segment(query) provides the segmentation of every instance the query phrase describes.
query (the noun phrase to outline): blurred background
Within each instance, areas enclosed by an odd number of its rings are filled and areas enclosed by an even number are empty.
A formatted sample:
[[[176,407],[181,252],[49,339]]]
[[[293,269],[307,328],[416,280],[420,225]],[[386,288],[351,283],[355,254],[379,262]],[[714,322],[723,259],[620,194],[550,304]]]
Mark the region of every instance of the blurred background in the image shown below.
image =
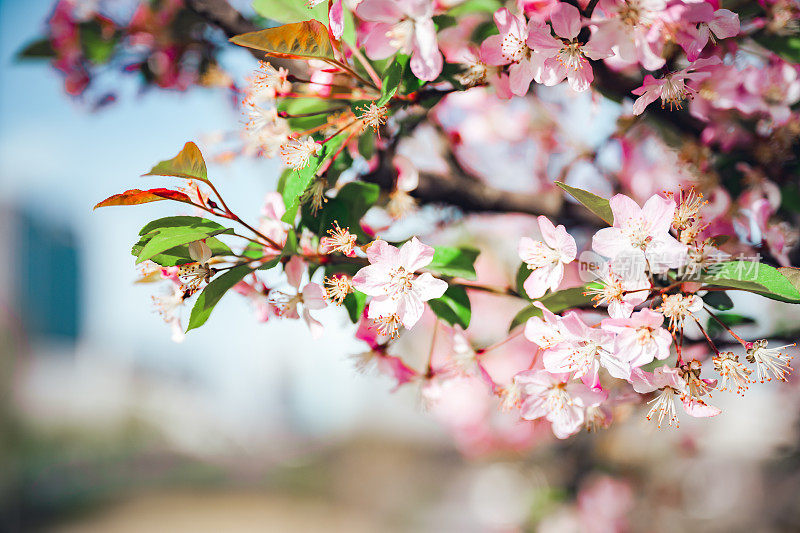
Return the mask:
[[[66,95],[59,74],[42,64],[18,62],[16,54],[41,31],[54,3],[48,0],[0,1],[0,425],[0,530],[13,531],[800,531],[800,448],[797,417],[800,394],[796,377],[790,384],[758,386],[743,398],[722,394],[714,402],[726,411],[716,419],[683,420],[679,430],[658,431],[635,410],[609,430],[555,442],[546,426],[528,425],[524,436],[474,441],[436,419],[452,420],[452,413],[432,412],[422,406],[419,387],[407,386],[394,393],[391,379],[356,373],[352,357],[366,348],[353,338],[353,325],[335,308],[320,313],[326,334],[313,341],[302,323],[283,321],[257,322],[246,300],[227,297],[208,325],[175,344],[152,304],[153,287],[137,284],[129,250],[143,222],[175,213],[171,205],[91,211],[97,200],[133,186],[154,162],[171,157],[188,139],[199,142],[241,127],[241,113],[218,93],[207,89],[141,92],[134,80],[117,80],[118,101],[97,113]],[[209,169],[239,213],[257,218],[265,192],[273,190],[280,170],[276,162],[241,158]],[[253,68],[253,58],[239,49],[223,53],[227,71],[241,78]],[[746,298],[736,303],[758,306],[759,323],[786,317],[786,306]],[[533,228],[528,217],[512,221],[516,228]],[[459,223],[463,231],[483,221],[472,218]]]

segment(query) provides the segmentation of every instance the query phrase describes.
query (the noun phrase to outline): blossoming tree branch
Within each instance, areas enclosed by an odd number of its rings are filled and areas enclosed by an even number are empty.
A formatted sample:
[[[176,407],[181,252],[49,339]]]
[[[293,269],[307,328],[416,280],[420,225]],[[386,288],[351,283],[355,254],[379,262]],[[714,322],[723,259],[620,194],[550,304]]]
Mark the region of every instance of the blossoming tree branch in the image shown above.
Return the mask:
[[[50,57],[71,92],[89,101],[100,65],[114,64],[123,46],[140,42],[141,61],[125,64],[125,71],[142,71],[144,84],[181,89],[194,85],[223,87],[237,95],[245,123],[233,147],[208,142],[215,163],[238,157],[280,158],[285,168],[275,191],[267,194],[260,219],[243,215],[224,199],[224,182],[209,174],[204,155],[193,141],[144,175],[166,177],[162,188],[128,190],[101,201],[97,207],[176,201],[176,215],[148,222],[133,241],[132,253],[146,280],[164,282],[171,290],[153,298],[177,340],[207,322],[225,294],[234,292],[250,301],[259,320],[303,319],[313,337],[325,334],[315,311],[338,305],[368,349],[359,361],[395,378],[397,385],[418,384],[431,405],[479,397],[519,421],[543,421],[558,438],[609,425],[622,404],[647,404],[642,414],[660,425],[678,425],[678,407],[693,418],[719,415],[710,397],[719,390],[742,394],[755,382],[788,380],[793,343],[745,337],[741,328],[754,320],[729,297],[742,292],[789,305],[800,305],[800,270],[791,266],[800,210],[798,159],[800,80],[799,6],[796,1],[602,0],[578,1],[532,0],[255,0],[257,18],[249,20],[221,0],[141,2],[128,22],[61,0],[49,22],[48,37],[22,53]],[[251,77],[242,85],[226,73],[216,54],[227,44],[185,26],[220,30],[259,60]],[[462,218],[440,207],[494,214],[507,222],[486,222],[491,239],[441,241]],[[507,240],[516,251],[516,263],[503,276],[480,263]],[[404,223],[427,214],[435,219],[429,234],[400,236]],[[591,116],[612,116],[607,132],[579,132]],[[510,237],[523,222],[507,213],[540,215],[521,237]],[[476,321],[494,325],[491,335],[475,335]],[[500,325],[490,315],[510,310],[509,319]],[[430,346],[419,363],[414,342]]]

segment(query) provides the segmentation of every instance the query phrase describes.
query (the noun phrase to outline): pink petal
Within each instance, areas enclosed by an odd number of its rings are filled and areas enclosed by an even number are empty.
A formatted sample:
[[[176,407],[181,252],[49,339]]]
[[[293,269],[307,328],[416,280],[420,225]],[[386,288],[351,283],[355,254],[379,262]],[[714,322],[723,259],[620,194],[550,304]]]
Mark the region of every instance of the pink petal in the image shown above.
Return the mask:
[[[424,310],[424,304],[414,292],[408,292],[401,297],[397,306],[397,314],[406,329],[410,329],[418,322],[422,315]]]
[[[327,308],[327,303],[324,298],[324,291],[320,285],[312,282],[307,284],[303,289],[303,301],[305,308],[313,310]]]
[[[399,263],[400,258],[399,250],[385,241],[381,240],[376,240],[367,250],[367,257],[370,263],[383,263],[395,265]]]
[[[525,59],[518,63],[512,64],[509,68],[509,79],[511,92],[518,96],[522,96],[526,95],[533,80],[534,76],[534,71],[533,66],[529,60]]]
[[[287,263],[284,268],[289,284],[299,289],[299,286],[306,269],[306,264],[300,257],[295,255]]]
[[[390,281],[389,271],[385,265],[379,264],[365,266],[357,272],[352,280],[353,285],[355,289],[371,296],[379,296],[385,294],[387,285]]]
[[[629,240],[623,235],[619,228],[603,228],[595,233],[592,239],[592,249],[599,254],[612,259],[624,252],[628,252],[631,248]]]
[[[543,296],[546,292],[549,286],[548,279],[549,270],[545,268],[538,268],[533,270],[523,284],[523,288],[530,298],[537,299]]]
[[[716,37],[722,39],[733,37],[739,34],[740,28],[739,15],[727,9],[720,9],[715,12],[713,20],[708,23],[708,25]]]
[[[361,43],[365,50],[366,54],[370,59],[377,60],[385,59],[391,56],[397,52],[397,48],[391,41],[387,34],[392,28],[391,24],[382,23],[367,23],[359,26],[359,35],[363,36]]]
[[[640,212],[645,215],[650,227],[650,235],[656,235],[669,232],[676,206],[673,200],[657,195],[653,195],[646,201]]]
[[[577,92],[582,92],[588,89],[593,79],[593,71],[591,66],[587,60],[581,60],[578,69],[568,69],[567,73],[568,83],[573,90]]]
[[[503,56],[501,49],[502,43],[502,37],[499,35],[493,35],[484,40],[480,47],[480,58],[485,64],[495,66],[504,65],[510,62],[509,60]]]
[[[580,14],[577,8],[569,4],[561,3],[551,10],[550,20],[556,34],[560,37],[568,39],[573,39],[577,37],[581,27],[581,19]]]
[[[424,244],[415,236],[410,240],[403,244],[399,251],[397,261],[403,268],[409,272],[414,272],[427,265],[431,262],[435,252],[434,248]]]
[[[335,0],[329,11],[329,25],[331,33],[337,40],[340,40],[343,34],[344,28],[344,24],[342,0]]]
[[[448,288],[447,282],[436,278],[429,273],[423,273],[412,281],[412,290],[422,302],[441,297]]]
[[[391,2],[384,0],[362,0],[355,9],[356,14],[362,19],[367,21],[387,23],[394,23],[403,18],[404,14],[400,7],[399,2]]]
[[[681,399],[684,409],[689,416],[698,417],[712,417],[722,413],[721,409],[710,405],[699,399],[685,394]]]
[[[432,81],[436,79],[441,72],[443,67],[443,58],[437,43],[435,26],[431,18],[419,19],[414,22],[414,50],[411,58],[410,65],[412,72],[419,78],[426,81]]]
[[[376,296],[370,301],[367,313],[368,318],[373,319],[390,316],[396,313],[398,309],[399,303],[397,299],[384,295],[380,296]]]
[[[633,114],[637,116],[642,114],[647,106],[652,103],[660,97],[661,87],[656,90],[650,90],[644,93],[643,95],[636,99],[633,105]]]
[[[642,210],[636,202],[628,196],[622,194],[618,194],[611,198],[609,202],[614,218],[614,227],[625,227],[631,220],[638,222],[642,216]]]
[[[563,46],[561,42],[552,36],[549,27],[545,24],[537,25],[532,22],[529,28],[526,42],[529,47],[536,52],[544,55],[548,57],[555,55]]]

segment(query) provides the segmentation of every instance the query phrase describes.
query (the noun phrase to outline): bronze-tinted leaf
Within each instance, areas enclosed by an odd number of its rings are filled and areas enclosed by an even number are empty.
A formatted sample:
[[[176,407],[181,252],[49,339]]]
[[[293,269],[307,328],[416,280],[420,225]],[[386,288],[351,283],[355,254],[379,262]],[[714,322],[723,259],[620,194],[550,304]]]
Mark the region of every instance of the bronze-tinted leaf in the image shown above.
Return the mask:
[[[134,205],[169,199],[180,201],[190,201],[189,196],[182,192],[162,188],[145,190],[134,189],[128,190],[122,193],[113,195],[97,204],[94,208],[110,206],[130,205]]]
[[[334,51],[325,25],[316,20],[308,20],[235,36],[229,41],[241,46],[262,51],[269,55],[281,57],[312,58],[319,58],[334,59]]]
[[[156,165],[147,173],[143,176],[155,175],[179,177],[189,179],[197,179],[203,181],[208,181],[206,165],[201,152],[195,143],[191,142],[187,142],[184,147],[174,158],[162,161]]]

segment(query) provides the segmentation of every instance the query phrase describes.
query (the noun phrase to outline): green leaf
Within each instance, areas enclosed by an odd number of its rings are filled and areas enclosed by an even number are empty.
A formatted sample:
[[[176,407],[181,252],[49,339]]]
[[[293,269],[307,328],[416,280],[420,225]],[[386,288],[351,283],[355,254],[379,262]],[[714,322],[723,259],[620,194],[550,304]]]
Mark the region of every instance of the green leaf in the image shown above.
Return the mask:
[[[697,280],[707,285],[743,290],[761,295],[771,299],[796,304],[800,303],[800,290],[779,270],[771,266],[758,262],[742,260],[717,263],[709,266],[704,272],[699,275]]]
[[[283,250],[281,251],[281,255],[285,257],[290,257],[296,254],[298,250],[298,241],[296,233],[294,229],[290,229],[287,234],[286,242],[285,242]]]
[[[382,80],[381,95],[375,104],[378,106],[383,106],[387,104],[396,93],[403,77],[403,73],[410,60],[410,56],[398,53],[392,62],[385,70]]]
[[[471,315],[471,308],[469,299],[465,289],[461,286],[455,285],[450,285],[442,297],[428,301],[431,310],[441,319],[452,325],[459,325],[465,329],[469,326]]]
[[[366,294],[362,293],[358,291],[354,291],[346,296],[342,303],[346,309],[351,322],[358,323],[361,316],[366,305]]]
[[[758,33],[753,36],[754,40],[766,48],[780,56],[784,59],[795,64],[800,63],[800,37],[796,35],[785,35],[787,36],[763,33]]]
[[[367,129],[360,135],[358,142],[358,151],[365,160],[370,160],[375,153],[376,141],[376,133],[371,129]]]
[[[525,262],[520,264],[515,277],[515,282],[516,292],[522,297],[528,300],[531,300],[524,288],[524,283],[527,279],[532,271]]]
[[[108,38],[104,37],[104,32],[99,22],[95,21],[88,21],[79,25],[79,36],[83,50],[87,58],[93,63],[97,65],[105,64],[111,59],[118,40],[117,39],[116,32]]]
[[[567,185],[565,183],[556,181],[555,184],[573,197],[593,213],[610,225],[613,225],[613,215],[608,200],[587,191]]]
[[[184,217],[190,219],[196,219],[191,222],[175,226],[161,226],[147,233],[151,237],[143,246],[136,261],[137,264],[163,253],[176,247],[220,234],[233,232],[232,228],[226,228],[212,221],[196,217]],[[183,217],[168,217],[172,218],[185,218]]]
[[[717,310],[724,311],[732,309],[734,305],[730,297],[723,291],[714,291],[708,293],[702,297],[703,302]]]
[[[278,265],[281,261],[281,257],[279,256],[278,256],[263,264],[256,269],[259,270],[269,270],[273,268]]]
[[[430,271],[441,275],[458,277],[470,280],[474,280],[477,278],[474,266],[474,263],[480,253],[477,249],[466,247],[455,247],[439,246],[435,248],[433,259],[425,268]]]
[[[280,112],[285,112],[291,115],[298,115],[325,111],[333,107],[330,102],[319,98],[287,98],[278,102],[277,109]],[[305,130],[327,122],[328,114],[320,113],[322,114],[307,117],[287,118],[289,125],[293,131]]]
[[[289,224],[294,224],[300,203],[300,197],[316,177],[316,173],[324,161],[333,155],[338,149],[347,137],[347,133],[342,133],[325,143],[319,154],[311,159],[306,167],[287,176],[283,183],[282,194],[286,211],[281,220]]]
[[[583,307],[591,304],[591,296],[582,294],[587,290],[588,286],[584,286],[561,290],[547,294],[538,300],[543,305],[552,312],[556,314],[571,308],[579,307]],[[513,319],[509,328],[510,331],[521,325],[525,324],[527,320],[533,317],[542,317],[542,311],[537,307],[532,304],[522,309]]]
[[[335,221],[343,228],[348,228],[351,233],[358,236],[364,242],[370,240],[361,228],[360,221],[369,208],[373,206],[378,199],[381,190],[377,184],[356,181],[348,183],[341,188],[335,198],[329,200],[322,211],[320,216],[319,227],[317,233],[323,236],[332,226]]]
[[[315,19],[326,24],[328,20],[327,2],[321,2],[312,9],[308,9],[304,0],[254,0],[252,4],[254,10],[260,15],[268,19],[283,23],[292,23],[305,21],[311,19]]]
[[[491,14],[503,6],[500,0],[467,0],[451,8],[448,12],[449,15],[456,17],[460,17],[464,15],[476,13],[486,13]]]
[[[149,259],[162,267],[176,266],[194,261],[189,254],[188,245],[182,245],[168,250]],[[211,250],[213,256],[229,256],[233,254],[232,250],[223,242],[213,237],[206,239],[206,243]],[[146,243],[150,240],[151,235],[145,235],[133,246],[131,252],[133,256],[138,256]]]
[[[17,52],[16,59],[49,59],[55,57],[56,54],[48,38],[41,38],[27,44],[24,48]]]
[[[203,325],[208,319],[211,313],[216,305],[225,293],[252,271],[250,267],[246,265],[239,265],[225,272],[212,280],[203,290],[198,297],[192,310],[187,328],[187,332]]]
[[[142,176],[154,175],[179,177],[187,179],[197,179],[206,182],[208,181],[206,165],[203,156],[196,144],[192,142],[187,142],[179,153],[174,158],[162,161],[156,165],[147,173]]]
[[[716,314],[717,318],[729,327],[740,325],[756,323],[754,319],[743,315],[732,313],[721,313]],[[712,318],[709,318],[705,328],[708,335],[713,338],[723,334],[724,328],[719,323]]]
[[[210,231],[225,229],[225,227],[211,220],[200,217],[192,216],[171,216],[154,220],[148,223],[140,230],[139,235],[143,236],[163,228],[174,228],[187,226],[200,229],[206,229]]]

